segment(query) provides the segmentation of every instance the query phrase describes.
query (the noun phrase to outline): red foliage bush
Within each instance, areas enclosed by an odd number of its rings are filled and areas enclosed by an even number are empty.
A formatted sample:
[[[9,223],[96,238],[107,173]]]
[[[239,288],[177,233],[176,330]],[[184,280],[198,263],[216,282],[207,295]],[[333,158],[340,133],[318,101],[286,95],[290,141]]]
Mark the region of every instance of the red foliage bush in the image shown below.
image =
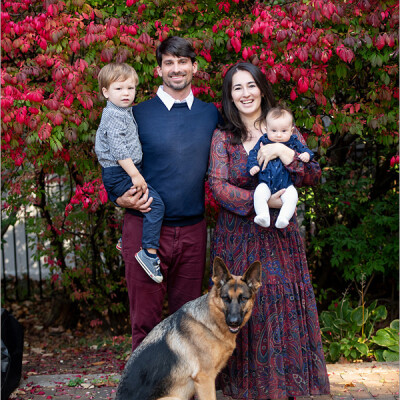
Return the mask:
[[[137,103],[153,96],[158,83],[155,74],[155,47],[170,34],[182,35],[191,39],[198,56],[199,72],[194,80],[193,93],[207,101],[219,102],[223,76],[229,65],[242,59],[259,66],[273,86],[276,96],[293,109],[297,125],[307,138],[309,146],[316,149],[322,166],[328,170],[344,164],[350,159],[361,167],[362,162],[354,156],[358,145],[362,144],[370,159],[368,174],[375,177],[393,168],[393,157],[397,156],[398,130],[398,44],[399,2],[370,0],[277,2],[273,5],[258,0],[192,1],[142,0],[115,1],[112,5],[105,1],[20,0],[3,2],[1,15],[2,45],[1,89],[3,208],[11,212],[33,203],[42,219],[31,229],[52,244],[41,252],[56,260],[70,294],[90,285],[86,303],[104,315],[112,302],[116,303],[115,312],[122,310],[124,294],[115,283],[120,281],[120,273],[114,271],[121,261],[112,244],[116,241],[121,212],[112,205],[105,203],[104,190],[99,181],[100,174],[93,150],[94,138],[102,106],[97,95],[97,74],[104,64],[113,61],[133,64],[139,75]],[[389,179],[375,182],[369,194],[371,200],[393,189],[396,178],[389,173]],[[77,268],[89,265],[92,270],[90,278],[79,279],[65,258],[73,252]],[[326,210],[316,209],[316,221],[320,223]],[[106,293],[100,288],[110,283]],[[61,185],[52,184],[56,176]]]

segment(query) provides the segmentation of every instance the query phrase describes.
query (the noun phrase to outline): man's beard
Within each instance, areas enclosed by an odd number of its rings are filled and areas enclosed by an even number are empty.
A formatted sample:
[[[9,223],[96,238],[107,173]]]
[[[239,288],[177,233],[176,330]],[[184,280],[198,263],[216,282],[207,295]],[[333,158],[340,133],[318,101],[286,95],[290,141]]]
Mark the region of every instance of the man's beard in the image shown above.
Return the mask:
[[[184,80],[180,83],[175,83],[172,81],[164,81],[163,84],[171,89],[179,91],[184,89],[191,84],[191,80],[187,81],[188,80]],[[181,76],[186,77],[186,75],[173,75],[170,77],[177,76]]]

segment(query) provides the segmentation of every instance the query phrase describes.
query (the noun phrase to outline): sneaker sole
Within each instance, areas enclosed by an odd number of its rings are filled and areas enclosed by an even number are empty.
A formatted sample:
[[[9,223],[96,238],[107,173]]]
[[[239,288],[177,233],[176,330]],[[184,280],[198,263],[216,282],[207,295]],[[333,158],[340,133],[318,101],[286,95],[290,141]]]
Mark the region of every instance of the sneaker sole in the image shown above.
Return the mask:
[[[147,267],[141,260],[138,256],[137,258],[138,253],[136,253],[135,256],[135,258],[143,269],[148,275],[151,279],[157,283],[161,283],[163,281],[163,277],[156,277]]]

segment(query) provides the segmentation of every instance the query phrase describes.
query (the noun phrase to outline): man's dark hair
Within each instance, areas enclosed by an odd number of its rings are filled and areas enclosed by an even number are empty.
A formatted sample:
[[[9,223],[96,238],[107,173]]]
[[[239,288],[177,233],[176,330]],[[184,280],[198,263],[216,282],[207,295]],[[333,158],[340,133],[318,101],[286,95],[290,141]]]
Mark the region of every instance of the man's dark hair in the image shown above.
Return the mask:
[[[176,36],[171,36],[166,39],[157,47],[156,52],[156,57],[158,65],[161,66],[162,62],[162,56],[168,54],[177,57],[187,57],[191,59],[193,64],[196,60],[196,54],[191,44],[187,39]]]
[[[222,99],[222,112],[225,124],[219,128],[232,133],[232,144],[238,144],[242,141],[245,141],[248,135],[245,125],[242,120],[239,112],[233,102],[231,91],[232,91],[232,84],[233,76],[239,71],[246,71],[250,73],[261,92],[261,115],[255,123],[265,120],[267,114],[270,108],[275,106],[275,101],[272,89],[262,71],[256,66],[247,62],[239,62],[231,67],[227,72],[223,80]]]

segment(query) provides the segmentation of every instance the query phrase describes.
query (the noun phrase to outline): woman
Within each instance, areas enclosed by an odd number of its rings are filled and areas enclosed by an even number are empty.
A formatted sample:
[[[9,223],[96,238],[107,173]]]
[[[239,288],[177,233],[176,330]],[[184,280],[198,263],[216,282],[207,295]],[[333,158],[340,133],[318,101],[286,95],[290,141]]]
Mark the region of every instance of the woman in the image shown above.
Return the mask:
[[[220,256],[233,274],[240,275],[254,260],[260,260],[263,268],[262,277],[263,284],[259,291],[251,319],[238,336],[236,350],[217,380],[224,394],[236,399],[283,399],[289,397],[329,394],[329,383],[322,348],[316,305],[307,265],[304,247],[295,215],[286,229],[275,229],[275,222],[281,202],[282,190],[273,195],[268,203],[271,210],[271,224],[269,228],[264,228],[254,223],[253,195],[258,179],[245,172],[248,154],[265,130],[264,121],[268,109],[275,105],[273,95],[264,75],[257,67],[249,63],[238,63],[229,70],[224,78],[222,100],[223,113],[226,124],[222,129],[214,132],[211,149],[209,175],[209,181],[213,194],[221,207],[211,249],[211,257]],[[314,161],[303,163],[295,152],[281,143],[267,144],[260,150],[258,158],[260,165],[278,157],[289,171],[296,186],[317,184],[321,173],[319,165]],[[304,138],[297,132],[299,138],[304,144]]]

